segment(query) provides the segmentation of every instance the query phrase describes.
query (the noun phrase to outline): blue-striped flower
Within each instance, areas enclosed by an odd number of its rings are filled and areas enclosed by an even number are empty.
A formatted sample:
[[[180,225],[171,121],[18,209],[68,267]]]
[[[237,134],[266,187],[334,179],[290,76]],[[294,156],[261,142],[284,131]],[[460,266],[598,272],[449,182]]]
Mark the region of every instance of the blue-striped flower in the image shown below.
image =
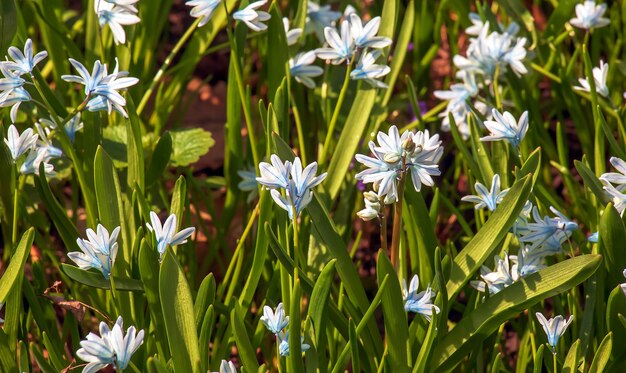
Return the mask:
[[[233,13],[233,19],[243,21],[251,30],[259,32],[267,29],[267,25],[263,23],[271,18],[270,14],[264,11],[256,10],[267,3],[267,0],[262,0],[251,3],[246,7]]]
[[[617,157],[611,157],[609,160],[613,167],[617,169],[618,172],[611,172],[605,173],[600,176],[600,180],[604,182],[611,183],[616,185],[616,189],[623,192],[626,188],[626,162],[621,159]]]
[[[263,314],[260,319],[269,331],[276,335],[278,335],[282,330],[288,326],[289,322],[289,316],[285,316],[284,306],[282,302],[277,305],[275,312],[268,306],[264,306],[263,310]]]
[[[524,277],[536,272],[546,267],[544,256],[535,254],[525,248],[520,248],[518,255],[509,255],[510,261],[514,263],[511,267],[511,272],[514,278]]]
[[[502,114],[497,110],[493,108],[492,112],[494,120],[490,120],[484,121],[484,124],[491,133],[489,136],[481,137],[480,141],[497,141],[504,140],[508,142],[513,146],[518,148],[528,129],[528,113],[526,110],[517,121],[510,112],[505,112]]]
[[[116,242],[120,231],[120,226],[116,227],[110,234],[106,228],[100,224],[98,224],[96,233],[91,229],[86,229],[87,240],[79,238],[76,241],[82,252],[72,252],[68,253],[68,257],[78,265],[82,269],[86,270],[94,268],[100,271],[106,280],[110,279],[112,267],[115,261],[118,250],[118,243]]]
[[[112,74],[107,74],[107,66],[99,61],[95,61],[92,73],[90,74],[83,64],[75,60],[70,58],[70,62],[78,72],[80,76],[74,75],[63,75],[62,79],[68,82],[78,83],[85,86],[84,92],[88,99],[87,108],[90,111],[94,111],[107,110],[110,114],[112,110],[118,111],[125,117],[129,117],[124,109],[126,101],[118,91],[123,90],[138,83],[139,79],[131,77],[127,77],[128,71],[119,71],[119,65],[116,58],[116,66]]]
[[[610,183],[602,179],[604,186],[603,184],[603,188],[610,198],[615,208],[619,213],[621,215],[623,215],[626,208],[626,194],[616,188]]]
[[[594,232],[587,237],[587,241],[591,243],[598,243],[599,241],[599,232],[597,231],[595,232]]]
[[[208,23],[212,16],[215,11],[220,4],[222,0],[187,0],[185,5],[193,7],[190,12],[190,15],[195,18],[202,18],[197,27],[201,27]]]
[[[10,113],[11,122],[15,122],[17,117],[17,112],[21,103],[26,102],[31,100],[31,97],[27,90],[23,87],[26,82],[25,80],[21,78],[19,73],[11,71],[4,63],[0,63],[0,72],[2,72],[4,78],[0,78],[0,107],[5,107],[12,106]]]
[[[281,356],[285,357],[289,356],[290,352],[289,344],[288,339],[289,341],[289,331],[285,331],[287,332],[282,332],[277,336],[279,341],[279,352]],[[304,342],[304,337],[302,336],[300,337],[301,343],[301,350],[302,352],[306,352],[310,347],[311,346],[305,343]]]
[[[81,113],[78,113],[68,121],[64,126],[64,130],[66,134],[72,143],[74,143],[76,137],[76,133],[83,129],[84,124],[81,120]],[[52,130],[57,129],[57,124],[51,116],[51,119],[47,119],[43,118],[39,122],[46,126],[45,129],[48,135]]]
[[[319,4],[312,1],[307,1],[307,17],[305,27],[305,33],[315,32],[320,42],[324,41],[324,31],[326,27],[334,26],[336,20],[340,18],[342,14],[336,11],[332,11],[330,5],[326,5],[320,6]]]
[[[123,26],[133,25],[139,23],[140,19],[137,15],[137,9],[132,5],[139,0],[95,0],[95,5],[94,9],[96,13],[101,27],[108,25],[113,35],[116,44],[124,44],[126,41],[126,35]]]
[[[611,21],[607,18],[603,17],[608,5],[604,4],[596,5],[595,1],[591,0],[587,0],[582,4],[577,4],[575,8],[576,17],[569,20],[569,23],[573,26],[583,29],[597,28],[607,26]]]
[[[20,135],[15,125],[11,124],[8,129],[7,137],[3,140],[8,147],[14,162],[24,154],[35,148],[38,138],[38,134],[33,132],[32,128],[28,128]]]
[[[334,27],[326,27],[324,30],[324,34],[329,47],[319,48],[314,50],[319,59],[330,60],[332,64],[337,65],[345,61],[350,62],[354,54],[355,50],[354,38],[351,33],[349,22],[344,20],[341,25],[341,36]]]
[[[282,19],[288,46],[290,46],[295,45],[302,34],[303,30],[299,28],[290,29],[289,20],[287,17],[283,17],[283,19]]]
[[[422,315],[429,321],[431,322],[433,307],[436,313],[440,313],[440,308],[432,303],[432,299],[436,295],[428,285],[426,290],[418,293],[419,283],[419,276],[415,274],[411,280],[408,290],[404,278],[402,281],[402,288],[405,311],[417,313]]]
[[[542,326],[548,340],[548,344],[551,348],[554,354],[556,354],[556,347],[560,338],[565,332],[570,323],[573,321],[573,314],[566,320],[560,315],[557,316],[548,320],[544,317],[542,313],[538,312],[537,311],[536,316],[538,320]]]
[[[316,85],[312,77],[316,77],[322,75],[324,70],[321,67],[312,65],[316,59],[315,51],[309,51],[307,52],[299,53],[293,58],[289,60],[290,74],[298,82],[311,89],[315,88]]]
[[[157,250],[160,255],[160,259],[161,261],[168,245],[175,246],[186,243],[188,238],[195,232],[195,227],[189,227],[177,232],[177,217],[175,214],[171,214],[162,226],[158,216],[155,212],[151,211],[150,214],[151,223],[145,223],[149,231],[154,233],[157,241]]]
[[[222,360],[220,366],[220,368],[219,373],[237,373],[237,370],[233,362],[231,361]]]
[[[489,190],[481,183],[477,181],[475,184],[475,188],[478,195],[470,195],[462,197],[461,200],[467,202],[475,203],[474,208],[478,210],[486,207],[493,212],[509,190],[508,188],[500,192],[500,178],[498,174],[495,174],[492,179],[491,189]]]
[[[608,98],[609,94],[609,90],[606,82],[608,73],[609,65],[600,60],[600,66],[592,68],[592,73],[596,88],[596,92],[603,97]],[[574,86],[574,89],[579,91],[590,92],[591,88],[589,81],[589,76],[584,79],[580,78],[578,80],[581,86]]]
[[[20,75],[25,74],[32,74],[32,71],[37,64],[47,57],[47,51],[42,51],[34,55],[32,41],[30,38],[26,40],[23,53],[18,48],[11,46],[8,50],[8,54],[14,61],[6,61],[0,62],[2,64],[8,69]]]
[[[556,216],[552,218],[548,216],[540,217],[537,207],[533,207],[532,215],[535,223],[528,223],[519,238],[520,241],[530,244],[528,250],[537,255],[548,255],[560,252],[561,246],[572,234],[579,227],[576,223],[568,219],[567,217],[551,206],[550,209]]]
[[[354,38],[354,44],[356,47],[361,49],[366,48],[383,48],[388,46],[393,42],[389,37],[376,36],[380,26],[381,17],[373,17],[370,21],[363,25],[361,18],[355,13],[350,13],[348,20],[350,25],[352,37]]]
[[[509,286],[518,279],[518,275],[517,271],[511,271],[510,258],[505,251],[504,258],[494,255],[495,268],[492,272],[487,266],[481,266],[481,276],[482,281],[471,281],[471,285],[480,292],[484,292],[488,291],[492,295],[497,293]]]
[[[385,65],[376,64],[376,60],[382,53],[378,50],[370,52],[364,52],[361,56],[357,65],[350,73],[350,78],[354,80],[363,80],[367,82],[371,85],[378,88],[388,88],[387,84],[378,80],[376,80],[388,74],[391,70],[389,66]]]
[[[270,157],[271,164],[266,162],[261,162],[259,165],[260,177],[256,178],[257,182],[270,189],[281,188],[286,188],[289,184],[289,175],[291,166],[291,162],[287,161],[283,163],[277,155],[273,154]]]
[[[119,316],[115,324],[109,333],[107,333],[107,339],[115,354],[115,363],[118,371],[125,370],[128,366],[131,358],[138,348],[143,344],[144,332],[142,329],[138,333],[135,326],[130,326],[124,334],[123,328],[123,321],[121,316]]]

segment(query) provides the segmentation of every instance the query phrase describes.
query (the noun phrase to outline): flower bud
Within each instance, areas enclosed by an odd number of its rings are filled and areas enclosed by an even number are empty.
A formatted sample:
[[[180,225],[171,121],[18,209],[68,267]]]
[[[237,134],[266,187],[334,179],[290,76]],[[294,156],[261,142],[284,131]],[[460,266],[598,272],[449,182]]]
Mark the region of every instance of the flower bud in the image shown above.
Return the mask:
[[[394,164],[400,161],[401,160],[401,156],[399,154],[395,153],[386,153],[383,158],[385,162],[389,163],[390,164]]]
[[[378,211],[372,209],[366,208],[357,212],[357,216],[358,216],[365,221],[369,221],[378,217]]]
[[[368,192],[363,193],[364,197],[364,199],[372,203],[376,203],[379,202],[379,198],[377,194],[376,193],[372,191],[368,191]]]
[[[407,154],[411,154],[414,152],[415,148],[415,144],[412,138],[412,136],[408,136],[403,142],[402,144],[402,148]]]

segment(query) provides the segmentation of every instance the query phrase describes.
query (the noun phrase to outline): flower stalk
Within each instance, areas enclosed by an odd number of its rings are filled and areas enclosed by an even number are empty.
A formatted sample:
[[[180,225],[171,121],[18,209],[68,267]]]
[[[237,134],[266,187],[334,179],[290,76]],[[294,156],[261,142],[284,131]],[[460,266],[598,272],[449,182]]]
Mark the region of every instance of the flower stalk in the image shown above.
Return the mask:
[[[391,256],[391,262],[397,273],[399,270],[399,249],[401,238],[402,216],[403,197],[406,180],[406,155],[403,155],[402,160],[402,168],[399,175],[398,182],[398,189],[397,200],[394,206],[394,213],[392,233]]]
[[[349,85],[350,79],[350,75],[352,66],[353,58],[346,66],[346,72],[343,84],[330,122],[328,128],[322,150],[319,159],[319,165],[325,164],[327,155],[329,150],[330,144],[339,115]]]

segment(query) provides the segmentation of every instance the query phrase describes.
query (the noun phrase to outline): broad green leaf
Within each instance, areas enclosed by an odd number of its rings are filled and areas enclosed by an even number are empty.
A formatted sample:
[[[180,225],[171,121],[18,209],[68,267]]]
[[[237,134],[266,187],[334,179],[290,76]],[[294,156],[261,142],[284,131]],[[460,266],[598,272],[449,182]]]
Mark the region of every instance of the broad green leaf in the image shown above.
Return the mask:
[[[13,372],[17,371],[16,363],[15,358],[15,353],[9,348],[10,344],[9,338],[3,329],[0,329],[0,366],[4,372]]]
[[[231,324],[237,347],[238,353],[242,363],[246,370],[250,372],[258,370],[259,366],[256,357],[255,350],[252,345],[245,327],[243,313],[238,305],[236,303],[231,312],[230,319]]]
[[[285,30],[282,19],[281,11],[278,3],[272,2],[269,11],[271,18],[267,23],[268,27],[267,36],[268,34],[267,56],[271,59],[271,63],[266,64],[267,71],[268,97],[268,102],[274,102],[278,88],[281,84],[285,75],[285,67],[289,58],[289,49],[287,43]]]
[[[543,355],[545,348],[546,347],[542,344],[541,344],[538,349],[534,360],[534,367],[533,372],[536,373],[542,373],[543,371]]]
[[[146,185],[150,186],[160,180],[168,165],[172,154],[172,138],[169,132],[165,131],[161,136],[152,154],[152,157],[150,161],[146,175]]]
[[[171,132],[172,142],[172,150],[171,161],[174,166],[187,166],[199,160],[201,156],[207,154],[209,150],[215,143],[210,132],[200,128],[190,128],[192,129],[176,130]]]
[[[128,166],[127,185],[132,187],[135,183],[139,185],[141,189],[144,189],[145,175],[145,168],[143,146],[141,131],[141,125],[140,120],[136,113],[136,109],[133,101],[131,97],[127,97],[127,107],[129,118],[126,122],[127,138],[127,156]],[[152,7],[144,7],[147,8],[154,8]]]
[[[626,297],[622,288],[619,284],[611,292],[608,297],[606,309],[606,322],[607,330],[613,333],[614,346],[621,346],[626,344],[626,328],[620,321],[620,316],[624,313],[626,313]],[[614,349],[613,361],[623,358],[626,353],[625,349]]]
[[[605,258],[604,264],[608,272],[608,278],[611,279],[610,288],[624,281],[622,272],[626,266],[626,256],[623,252],[623,246],[626,241],[626,229],[620,215],[610,202],[604,210],[599,223],[599,230],[600,252]]]
[[[320,342],[326,341],[324,333],[326,304],[329,300],[330,292],[335,273],[335,266],[336,260],[334,259],[327,263],[315,282],[310,300],[308,313],[311,319],[315,333],[316,342],[315,344],[317,349],[321,351]]]
[[[603,187],[601,183],[590,168],[584,163],[575,159],[574,163],[575,167],[582,178],[586,187],[595,195],[598,200],[605,204],[609,202],[608,198],[604,192]]]
[[[593,373],[604,372],[612,353],[612,335],[613,335],[610,331],[604,338],[601,343],[597,349],[590,368],[588,373]]]
[[[497,329],[504,322],[516,316],[521,312],[546,298],[559,294],[572,288],[591,276],[601,264],[602,257],[598,255],[583,255],[555,264],[523,278],[496,294],[489,297],[472,312],[464,317],[453,329],[448,332],[438,344],[433,352],[433,364],[437,367],[437,371],[444,371],[454,368],[464,357]]]
[[[170,371],[167,366],[156,357],[149,357],[147,361],[148,372],[151,373],[170,373]]]
[[[567,355],[564,362],[562,369],[562,373],[572,373],[577,372],[579,364],[579,360],[581,352],[581,342],[578,338],[571,346]]]
[[[215,298],[216,286],[215,279],[213,273],[209,273],[204,279],[201,284],[195,299],[194,306],[194,313],[196,321],[196,326],[199,332],[202,325],[203,318],[209,306],[214,302]]]
[[[450,274],[450,278],[447,284],[448,301],[452,301],[465,284],[469,281],[473,273],[484,263],[487,258],[490,258],[500,242],[505,236],[519,215],[529,196],[532,183],[531,177],[527,176],[515,183],[495,211],[489,218],[485,224],[459,254],[454,258]]]
[[[409,247],[408,249],[411,256],[411,265],[412,273],[419,274],[419,278],[425,283],[431,282],[433,278],[434,272],[432,266],[432,260],[437,244],[437,239],[435,235],[435,230],[431,221],[422,193],[414,191],[411,185],[407,185],[408,192],[404,193],[404,197],[406,202],[403,206],[404,226],[407,234],[413,237],[417,247]]]
[[[398,281],[394,281],[397,276],[394,269],[385,252],[379,249],[377,264],[377,277],[379,285],[387,275],[391,279],[387,291],[383,294],[382,303],[385,331],[388,353],[388,361],[392,370],[399,372],[408,371],[408,366],[407,345],[409,338],[407,324],[406,313],[402,311],[404,307],[401,287]]]
[[[31,249],[35,233],[35,228],[30,228],[23,234],[21,239],[17,245],[9,263],[0,280],[0,303],[4,303],[19,277],[23,273],[25,264]]]
[[[169,249],[165,254],[159,275],[159,293],[168,340],[175,370],[179,371],[196,373],[201,371],[200,366],[201,362],[193,308],[193,299],[183,270],[172,253]]]
[[[481,131],[474,116],[469,116],[470,140],[472,151],[474,155],[473,158],[477,160],[477,164],[480,171],[480,175],[475,175],[476,178],[482,183],[486,185],[490,185],[494,174],[493,167],[490,160],[490,156],[487,151],[484,142],[480,140],[481,135]]]
[[[72,265],[62,263],[60,266],[61,270],[70,278],[85,285],[102,289],[109,289],[111,288],[109,280],[104,279],[103,275],[99,272],[86,271]],[[133,291],[143,292],[142,282],[136,279],[121,277],[114,277],[114,281],[116,290]]]

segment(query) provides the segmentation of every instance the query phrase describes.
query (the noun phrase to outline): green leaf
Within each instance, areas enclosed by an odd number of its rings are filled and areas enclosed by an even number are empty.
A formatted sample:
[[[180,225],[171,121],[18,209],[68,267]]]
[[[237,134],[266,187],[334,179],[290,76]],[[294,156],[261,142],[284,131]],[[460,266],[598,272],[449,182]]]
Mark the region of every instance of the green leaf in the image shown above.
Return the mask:
[[[0,1],[0,51],[5,52],[12,44],[12,42],[15,37],[17,30],[17,22],[18,18],[16,12],[16,5],[14,0]]]
[[[172,154],[172,138],[169,132],[166,132],[162,134],[153,152],[146,176],[146,185],[150,186],[160,180],[168,165]]]
[[[9,348],[10,344],[9,338],[3,329],[0,329],[0,366],[4,372],[16,372],[17,370],[15,358],[15,353]]]
[[[67,251],[78,251],[79,249],[76,240],[79,236],[78,231],[70,219],[69,219],[65,210],[53,194],[46,179],[45,172],[40,172],[39,175],[34,177],[35,185],[38,192],[45,204],[47,212],[59,233],[63,242],[66,247]]]
[[[578,338],[571,346],[563,364],[562,373],[572,373],[577,372],[579,364],[579,359],[581,355],[581,342]]]
[[[349,337],[351,355],[352,361],[352,372],[361,372],[360,366],[359,349],[359,341],[354,322],[351,318],[349,321],[349,331],[350,339]]]
[[[183,270],[172,253],[169,249],[165,254],[159,275],[159,293],[167,335],[175,371],[196,373],[201,371],[200,367],[201,363],[196,325],[194,318],[193,301],[188,283]]]
[[[481,131],[476,122],[473,116],[469,116],[470,138],[471,147],[474,155],[473,158],[477,160],[478,167],[480,171],[480,175],[475,175],[475,177],[484,184],[490,185],[494,174],[493,168],[490,159],[490,157],[486,149],[484,142],[480,140],[481,135]]]
[[[203,318],[209,306],[214,302],[215,298],[216,286],[215,279],[212,273],[209,273],[204,279],[201,284],[195,299],[194,306],[194,313],[196,321],[196,326],[199,332],[202,325]]]
[[[271,17],[267,24],[268,28],[267,35],[268,35],[267,56],[271,56],[271,63],[266,64],[267,70],[268,98],[268,102],[274,102],[277,91],[285,75],[285,67],[289,58],[287,41],[280,8],[277,3],[272,2],[269,11]]]
[[[626,255],[623,254],[623,246],[626,241],[626,229],[623,220],[610,202],[605,209],[600,219],[599,228],[600,253],[604,255],[605,260],[604,263],[608,273],[608,277],[612,280],[609,286],[612,287],[623,281],[622,271],[626,266]]]
[[[601,343],[597,349],[590,368],[588,372],[593,373],[604,372],[607,365],[611,357],[612,345],[612,337],[613,333],[609,332],[604,338]]]
[[[13,288],[20,275],[23,274],[24,266],[30,252],[35,232],[35,228],[30,228],[23,234],[21,239],[18,244],[4,273],[0,279],[0,304],[5,302],[10,292]]]
[[[575,160],[574,163],[575,167],[582,178],[586,187],[595,195],[598,200],[605,204],[609,202],[608,198],[604,192],[603,187],[601,183],[590,168],[584,163],[580,161]]]
[[[301,339],[300,340],[301,332],[301,292],[300,281],[298,277],[294,277],[294,283],[290,301],[291,302],[289,326],[289,337],[288,341],[290,353],[287,359],[287,363],[288,371],[295,372],[304,372],[304,366],[302,358]]]
[[[177,219],[177,224],[176,231],[179,231],[183,221],[183,216],[187,194],[186,180],[184,176],[181,175],[176,182],[173,193],[169,212],[176,215]]]
[[[138,184],[142,190],[144,188],[145,174],[145,168],[142,137],[141,132],[141,125],[140,120],[136,113],[136,109],[132,98],[128,94],[127,101],[127,106],[129,118],[126,122],[127,138],[127,156],[128,166],[127,185],[132,186]]]
[[[238,353],[243,366],[250,372],[258,370],[259,366],[256,357],[255,350],[252,345],[244,324],[244,320],[243,313],[237,303],[231,312],[230,319],[234,336],[236,341]]]
[[[454,259],[450,274],[450,278],[447,285],[448,300],[452,301],[469,280],[473,274],[493,253],[497,246],[504,237],[519,215],[529,196],[532,184],[532,180],[528,175],[514,184],[501,203],[483,226],[474,237]]]
[[[187,166],[198,161],[200,157],[208,153],[209,149],[215,144],[215,140],[212,137],[211,133],[201,128],[192,128],[190,129],[177,130],[171,132],[173,152],[171,158],[172,164],[175,166]]]
[[[620,321],[620,315],[626,311],[626,298],[621,286],[617,285],[611,292],[606,303],[607,303],[606,310],[606,322],[607,330],[613,333],[614,345],[619,346],[626,345],[626,328]],[[622,358],[626,353],[625,349],[616,349],[614,352],[614,361]]]
[[[543,369],[543,353],[545,349],[545,345],[541,344],[538,349],[534,360],[534,367],[533,372],[536,373],[541,373],[543,372],[542,367]]]
[[[378,253],[377,268],[377,278],[380,285],[387,274],[391,280],[386,291],[383,295],[382,300],[382,304],[387,345],[389,362],[393,371],[403,372],[408,370],[407,344],[409,340],[406,313],[403,311],[404,307],[402,293],[399,282],[396,280],[397,276],[395,271],[385,252],[381,249]]]
[[[85,285],[102,289],[110,289],[110,282],[106,280],[100,272],[85,271],[75,266],[63,263],[60,265],[63,272],[72,279]],[[130,278],[114,277],[114,281],[116,290],[133,291],[143,292],[142,282],[138,280]]]
[[[326,340],[324,332],[325,320],[325,312],[327,303],[329,299],[331,288],[335,273],[335,266],[336,260],[334,259],[328,262],[321,272],[316,281],[310,299],[308,313],[311,319],[315,333],[316,342],[315,344],[317,349],[321,350],[319,346],[321,342]]]
[[[486,338],[490,335],[504,322],[512,318],[546,298],[559,294],[572,288],[591,276],[601,264],[602,257],[598,255],[583,255],[553,265],[523,278],[496,294],[489,297],[473,311],[462,319],[438,344],[433,353],[433,364],[437,366],[437,371],[446,371],[455,367],[468,353],[476,348]]]
[[[439,313],[433,312],[432,319],[429,324],[429,326],[423,343],[420,349],[419,354],[413,368],[413,373],[426,373],[429,365],[429,360],[431,353],[433,349],[433,344],[438,334],[438,327],[439,321],[441,317]]]

